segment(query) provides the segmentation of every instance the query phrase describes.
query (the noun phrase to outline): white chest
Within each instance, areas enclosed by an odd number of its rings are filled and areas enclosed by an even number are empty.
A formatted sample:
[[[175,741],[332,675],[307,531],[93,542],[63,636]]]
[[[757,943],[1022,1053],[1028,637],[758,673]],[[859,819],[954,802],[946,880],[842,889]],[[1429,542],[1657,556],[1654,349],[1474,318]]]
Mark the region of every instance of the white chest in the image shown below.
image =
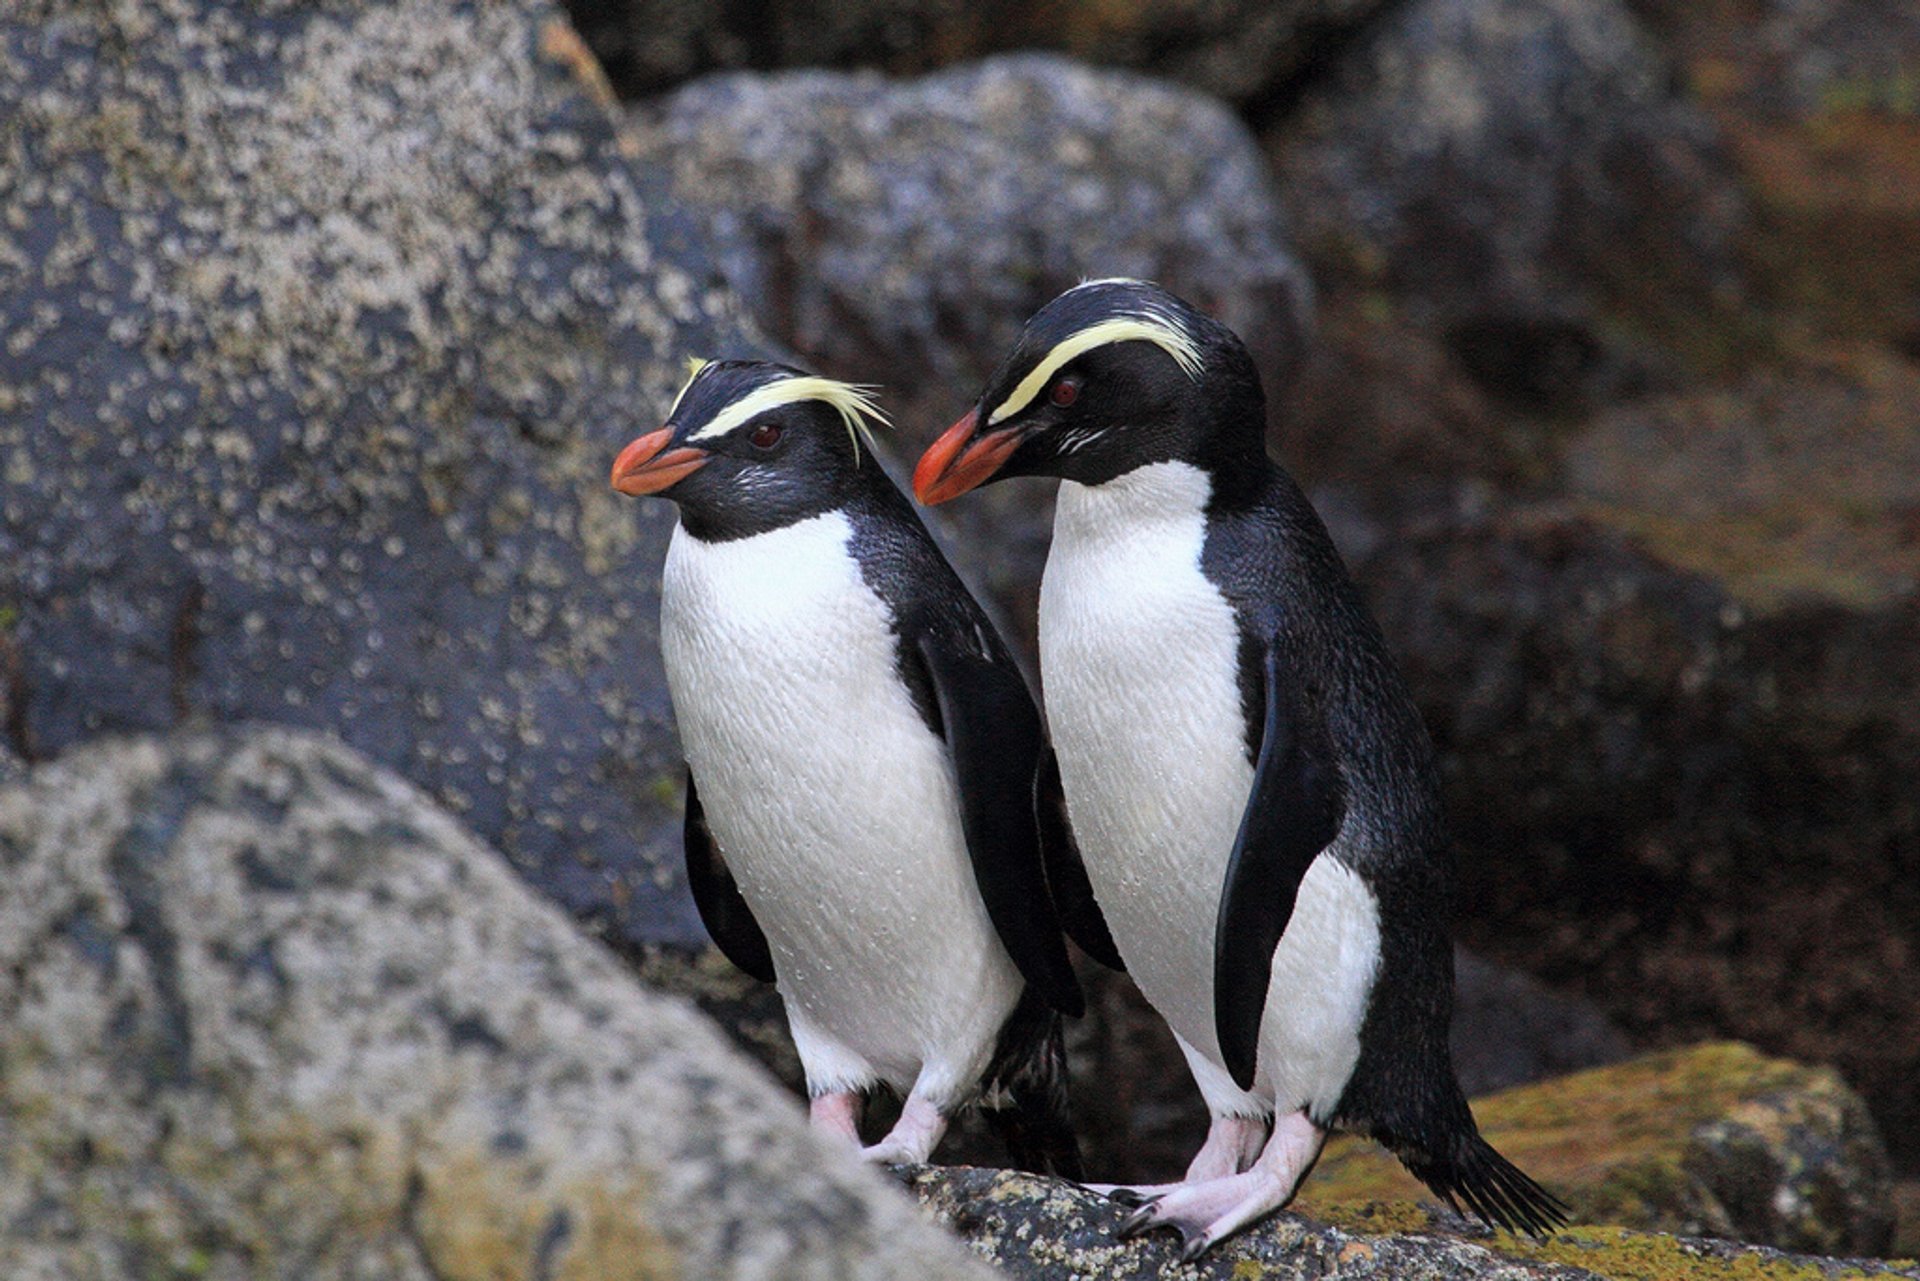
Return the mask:
[[[1174,1029],[1199,1049],[1213,1045],[1211,984],[1214,923],[1222,880],[1251,784],[1237,676],[1237,633],[1231,608],[1201,571],[1208,483],[1203,473],[1182,463],[1145,467],[1097,488],[1063,482],[1040,600],[1040,648],[1047,709],[1071,816],[1093,885],[1131,974]]]
[[[1188,1045],[1218,1064],[1213,995],[1214,941],[1221,887],[1253,781],[1238,681],[1238,632],[1231,607],[1201,572],[1209,482],[1196,468],[1171,463],[1149,466],[1095,488],[1063,482],[1040,600],[1040,644],[1046,706],[1070,813],[1092,886],[1128,968],[1148,1000]],[[1256,1093],[1282,1107],[1333,1107],[1357,1057],[1357,1034],[1378,963],[1378,909],[1363,881],[1332,855],[1320,856],[1303,879],[1288,930],[1276,950],[1263,1028]]]
[[[927,727],[895,673],[896,647],[888,610],[861,578],[844,514],[828,513],[764,535],[718,543],[703,542],[675,529],[662,580],[661,648],[681,739],[715,837],[773,951],[781,991],[815,1024],[898,1081],[948,1045],[989,1037],[1018,991],[1018,979],[981,905],[959,823],[957,789],[945,746]]]

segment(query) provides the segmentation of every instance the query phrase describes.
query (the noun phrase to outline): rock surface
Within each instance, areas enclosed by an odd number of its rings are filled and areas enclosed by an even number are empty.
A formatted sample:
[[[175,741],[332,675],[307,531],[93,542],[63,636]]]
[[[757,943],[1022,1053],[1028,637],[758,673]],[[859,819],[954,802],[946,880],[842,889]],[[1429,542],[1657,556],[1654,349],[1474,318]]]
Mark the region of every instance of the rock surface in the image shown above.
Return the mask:
[[[1761,1056],[1743,1044],[1723,1043],[1653,1055],[1475,1099],[1474,1113],[1490,1142],[1569,1205],[1574,1222],[1722,1238],[1823,1255],[1881,1256],[1892,1248],[1891,1178],[1884,1147],[1862,1100],[1831,1071]],[[1308,1216],[1339,1218],[1341,1206],[1433,1198],[1376,1144],[1344,1137],[1333,1141],[1293,1206]]]
[[[1083,1278],[1119,1281],[1177,1276],[1206,1281],[1378,1278],[1412,1281],[1469,1278],[1647,1281],[1715,1281],[1728,1277],[1778,1278],[1785,1281],[1920,1275],[1920,1269],[1870,1261],[1825,1259],[1712,1240],[1695,1240],[1610,1228],[1576,1227],[1543,1241],[1487,1231],[1448,1212],[1404,1206],[1367,1206],[1343,1210],[1331,1222],[1286,1211],[1184,1267],[1176,1263],[1179,1238],[1169,1233],[1130,1242],[1115,1241],[1113,1232],[1131,1211],[1074,1185],[1011,1172],[970,1168],[922,1168],[911,1173],[910,1187],[940,1220],[1015,1278],[1025,1281],[1065,1281]]]
[[[651,994],[417,790],[331,739],[272,729],[109,742],[77,750],[0,795],[0,1272],[11,1278],[402,1278],[432,1281],[635,1277],[979,1277],[988,1273],[923,1221],[880,1175],[805,1130],[800,1109],[683,1003]]]
[[[535,0],[474,7],[424,0],[240,7],[204,0],[120,6],[29,0],[0,19],[0,638],[12,750],[44,759],[102,733],[257,718],[329,730],[428,789],[556,899],[624,938],[702,938],[677,873],[677,771],[658,668],[654,578],[671,512],[613,496],[604,482],[611,453],[657,418],[690,351],[753,350],[719,283],[653,179],[624,160],[602,79],[557,10]]]

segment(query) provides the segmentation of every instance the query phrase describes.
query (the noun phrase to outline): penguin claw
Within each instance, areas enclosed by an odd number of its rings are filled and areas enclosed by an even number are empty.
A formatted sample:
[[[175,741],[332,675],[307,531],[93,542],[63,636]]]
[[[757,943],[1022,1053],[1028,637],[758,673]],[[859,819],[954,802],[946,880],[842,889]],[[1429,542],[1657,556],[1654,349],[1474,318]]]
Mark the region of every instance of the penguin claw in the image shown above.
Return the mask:
[[[1120,1224],[1116,1231],[1116,1238],[1123,1240],[1129,1240],[1141,1235],[1158,1225],[1156,1211],[1158,1198],[1144,1204]]]
[[[1182,1228],[1182,1247],[1178,1255],[1178,1262],[1185,1264],[1194,1262],[1214,1244],[1214,1240],[1210,1232],[1204,1231],[1194,1233]]]
[[[1133,1188],[1124,1186],[1116,1186],[1105,1192],[1106,1199],[1120,1205],[1130,1207],[1140,1207],[1148,1204],[1149,1198]]]

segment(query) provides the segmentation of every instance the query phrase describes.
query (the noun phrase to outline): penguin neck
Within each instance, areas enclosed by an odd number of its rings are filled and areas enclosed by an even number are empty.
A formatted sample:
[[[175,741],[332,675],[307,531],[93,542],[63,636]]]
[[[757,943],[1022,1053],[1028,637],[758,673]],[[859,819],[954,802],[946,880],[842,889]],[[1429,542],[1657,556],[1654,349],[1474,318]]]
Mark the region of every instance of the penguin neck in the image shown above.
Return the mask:
[[[1143,528],[1167,525],[1185,525],[1203,519],[1212,501],[1213,481],[1206,469],[1178,459],[1145,464],[1094,486],[1064,479],[1057,498],[1054,530],[1055,540],[1081,545],[1102,543],[1136,536]]]

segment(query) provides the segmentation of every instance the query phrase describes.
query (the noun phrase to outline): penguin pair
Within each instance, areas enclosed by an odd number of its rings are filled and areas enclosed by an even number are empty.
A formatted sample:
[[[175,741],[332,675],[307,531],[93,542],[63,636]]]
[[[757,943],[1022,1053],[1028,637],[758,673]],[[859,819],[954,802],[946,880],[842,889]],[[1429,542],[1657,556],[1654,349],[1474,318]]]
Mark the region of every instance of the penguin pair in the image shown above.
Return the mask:
[[[630,444],[613,468],[616,489],[670,496],[681,508],[662,584],[662,650],[689,765],[687,864],[703,920],[736,964],[781,986],[819,1124],[852,1135],[861,1093],[882,1081],[907,1095],[899,1126],[867,1153],[885,1161],[925,1159],[955,1107],[977,1096],[1007,1104],[1008,1129],[1029,1139],[1015,1161],[1078,1177],[1064,1106],[1059,1017],[1081,1008],[1059,931],[1133,978],[1175,1033],[1213,1120],[1181,1183],[1110,1191],[1140,1205],[1125,1229],[1178,1228],[1189,1258],[1287,1202],[1334,1127],[1372,1134],[1434,1190],[1496,1224],[1538,1232],[1562,1220],[1559,1204],[1480,1139],[1450,1064],[1451,953],[1446,927],[1452,882],[1430,746],[1410,698],[1312,506],[1264,452],[1264,397],[1250,357],[1232,333],[1153,285],[1113,279],[1071,289],[1034,316],[972,410],[926,451],[913,478],[919,499],[937,504],[1001,476],[1063,478],[1040,604],[1041,662],[1056,761],[1005,647],[860,441],[874,406],[859,390],[777,366],[727,362],[698,369],[660,430]]]

